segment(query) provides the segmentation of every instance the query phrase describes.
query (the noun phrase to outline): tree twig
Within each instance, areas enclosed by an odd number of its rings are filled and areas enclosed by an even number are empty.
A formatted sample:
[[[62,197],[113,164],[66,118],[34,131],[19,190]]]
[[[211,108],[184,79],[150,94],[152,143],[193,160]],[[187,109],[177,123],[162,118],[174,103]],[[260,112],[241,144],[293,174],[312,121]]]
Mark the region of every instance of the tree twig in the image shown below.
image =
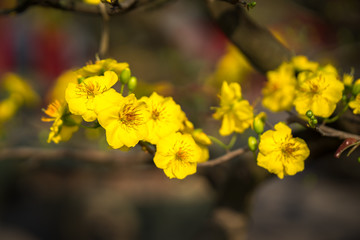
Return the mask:
[[[217,158],[210,160],[206,162],[200,163],[199,162],[198,167],[212,167],[226,162],[232,159],[237,156],[239,156],[245,153],[250,150],[246,147],[242,148],[241,148],[228,152],[225,154]]]
[[[101,35],[99,51],[100,58],[105,58],[106,55],[108,50],[109,42],[110,38],[110,34],[109,23],[110,17],[107,13],[105,4],[104,3],[100,3],[99,6],[102,16],[103,23],[103,27]]]
[[[323,125],[320,125],[312,129],[318,132],[323,136],[331,137],[335,137],[340,139],[344,139],[351,138],[360,139],[360,136],[358,135],[347,132],[346,132],[339,130]],[[292,113],[290,113],[291,115],[287,120],[287,122],[288,124],[293,123],[297,123],[305,127],[308,127],[307,122],[302,119],[301,119]]]

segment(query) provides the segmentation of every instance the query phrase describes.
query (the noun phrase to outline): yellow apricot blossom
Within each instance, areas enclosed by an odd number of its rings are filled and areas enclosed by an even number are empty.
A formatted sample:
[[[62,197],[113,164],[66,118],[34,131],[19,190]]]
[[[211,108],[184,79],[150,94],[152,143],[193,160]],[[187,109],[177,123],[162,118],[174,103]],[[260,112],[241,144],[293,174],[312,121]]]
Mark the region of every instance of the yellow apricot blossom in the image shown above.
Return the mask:
[[[10,98],[7,98],[1,101],[0,102],[0,123],[8,121],[15,115],[18,109],[18,105],[14,100]]]
[[[241,92],[241,86],[237,83],[230,83],[230,85],[224,81],[221,89],[220,102],[220,107],[216,107],[216,111],[212,117],[218,120],[222,119],[222,124],[219,133],[224,136],[229,135],[234,132],[242,133],[248,128],[250,127],[253,120],[253,108],[247,100],[242,99]]]
[[[109,58],[107,59],[99,60],[94,63],[96,64],[89,64],[76,71],[77,74],[81,77],[87,78],[87,77],[104,75],[103,74],[107,71],[112,71],[116,73],[118,75],[125,69],[129,67],[129,64],[125,62],[120,62],[120,63],[113,59]]]
[[[150,115],[147,105],[144,101],[137,100],[134,94],[131,94],[126,97],[122,98],[118,103],[104,109],[98,113],[98,120],[100,124],[106,131],[106,138],[108,143],[111,147],[115,149],[124,147],[134,147],[140,140],[144,140],[148,135],[148,131],[147,122],[149,121]]]
[[[295,107],[297,112],[303,115],[310,109],[314,114],[314,115],[326,118],[330,116],[334,112],[337,103],[341,100],[344,87],[344,85],[337,77],[336,69],[329,65],[324,68],[314,73],[310,72],[301,72],[298,76],[298,80],[299,84],[294,102]]]
[[[65,91],[69,83],[71,82],[75,84],[79,83],[78,82],[77,78],[77,74],[72,70],[68,70],[64,72],[56,79],[56,81],[54,85],[47,95],[49,100],[53,101],[57,99],[60,100],[65,100]]]
[[[150,114],[150,118],[147,124],[149,131],[148,137],[144,140],[154,144],[155,144],[162,138],[166,137],[166,136],[179,130],[181,126],[182,122],[181,113],[182,111],[180,105],[176,104],[172,97],[164,97],[159,95],[154,91],[150,97],[143,97],[139,100],[146,102],[149,108]]]
[[[263,97],[262,102],[263,106],[274,112],[285,111],[283,110],[288,110],[293,106],[293,102],[295,95],[296,79],[294,74],[294,70],[292,65],[288,63],[282,63],[277,70],[267,72],[267,81],[265,86],[262,91]]]
[[[241,82],[245,77],[247,75],[253,71],[253,69],[249,63],[244,55],[232,44],[228,43],[226,47],[226,51],[224,55],[218,60],[214,74],[207,80],[214,86],[219,87],[225,78],[228,82]]]
[[[8,93],[10,99],[11,98],[18,106],[25,105],[34,105],[38,103],[39,103],[39,97],[38,95],[28,83],[27,80],[26,80],[22,78],[18,75],[13,73],[8,73],[3,76],[2,80],[1,85],[0,87]]]
[[[313,72],[317,70],[319,66],[320,65],[316,62],[309,61],[306,56],[302,56],[300,55],[292,58],[291,63],[293,65],[294,69],[296,72],[307,71],[313,71]]]
[[[68,141],[71,137],[73,133],[77,131],[79,127],[78,125],[82,120],[80,116],[71,115],[67,111],[65,103],[60,103],[57,99],[55,101],[48,105],[47,109],[42,110],[50,117],[42,117],[41,121],[48,122],[54,121],[52,126],[50,127],[50,131],[49,136],[47,142],[50,143],[51,141],[55,143],[59,143],[61,141]],[[64,121],[65,117],[67,119]]]
[[[262,134],[260,138],[259,149],[259,153],[257,159],[257,165],[266,169],[270,172],[275,174],[281,179],[286,175],[294,175],[298,172],[303,171],[304,167],[304,163],[305,159],[309,156],[310,152],[304,140],[299,138],[294,138],[291,133],[291,129],[286,125],[281,122],[275,125],[275,130],[269,130]]]
[[[96,101],[104,97],[105,96],[109,99],[113,97],[117,97],[118,93],[111,87],[117,82],[118,78],[116,74],[112,71],[106,71],[103,76],[97,76],[89,77],[85,79],[80,83],[76,84],[71,82],[69,83],[65,93],[65,98],[69,106],[70,112],[76,115],[81,115],[85,121],[90,122],[96,120],[97,114],[95,111]]]
[[[170,178],[174,178],[183,179],[187,176],[195,173],[197,168],[197,162],[199,162],[200,150],[196,144],[193,138],[188,134],[182,134],[178,132],[170,134],[168,137],[162,139],[156,144],[157,150],[154,157],[154,162],[157,167],[164,170],[164,173]]]
[[[353,113],[356,114],[360,114],[360,94],[357,94],[355,99],[349,102],[349,107],[353,109]]]
[[[208,136],[201,130],[203,129],[195,129],[195,130],[191,132],[191,134],[196,143],[200,150],[200,156],[198,162],[199,163],[206,162],[209,158],[209,150],[208,146],[212,144],[212,142]]]

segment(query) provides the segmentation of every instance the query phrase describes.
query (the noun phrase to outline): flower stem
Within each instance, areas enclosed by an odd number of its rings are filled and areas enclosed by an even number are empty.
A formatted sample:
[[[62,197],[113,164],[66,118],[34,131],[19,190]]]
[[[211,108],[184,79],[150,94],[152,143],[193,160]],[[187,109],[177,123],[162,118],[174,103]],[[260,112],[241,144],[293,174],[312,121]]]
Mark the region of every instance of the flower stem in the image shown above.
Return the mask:
[[[217,138],[213,136],[208,136],[211,140],[226,150],[227,150],[231,149],[234,145],[236,141],[237,136],[238,135],[234,134],[231,139],[228,145],[227,145]]]

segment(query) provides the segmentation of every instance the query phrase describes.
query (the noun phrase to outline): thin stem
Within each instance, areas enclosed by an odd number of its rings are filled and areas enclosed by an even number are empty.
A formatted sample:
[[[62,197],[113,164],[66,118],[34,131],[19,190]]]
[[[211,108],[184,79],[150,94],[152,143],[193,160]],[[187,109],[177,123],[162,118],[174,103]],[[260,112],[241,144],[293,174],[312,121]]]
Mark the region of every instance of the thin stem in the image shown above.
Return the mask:
[[[109,25],[110,16],[108,14],[104,3],[99,3],[99,6],[103,21],[103,27],[100,41],[99,54],[101,58],[104,58],[106,56],[108,49],[110,36]]]
[[[214,142],[223,148],[227,150],[228,150],[228,145],[224,144],[222,141],[215,137],[211,136],[208,135],[209,138]]]
[[[226,162],[232,159],[237,156],[239,156],[249,151],[248,147],[243,147],[245,148],[240,148],[229,152],[219,157],[212,160],[207,161],[207,162],[200,163],[196,166],[201,167],[212,167]]]
[[[344,107],[337,115],[332,118],[328,119],[324,119],[323,124],[330,123],[332,123],[336,121],[348,110],[349,106],[349,101]]]

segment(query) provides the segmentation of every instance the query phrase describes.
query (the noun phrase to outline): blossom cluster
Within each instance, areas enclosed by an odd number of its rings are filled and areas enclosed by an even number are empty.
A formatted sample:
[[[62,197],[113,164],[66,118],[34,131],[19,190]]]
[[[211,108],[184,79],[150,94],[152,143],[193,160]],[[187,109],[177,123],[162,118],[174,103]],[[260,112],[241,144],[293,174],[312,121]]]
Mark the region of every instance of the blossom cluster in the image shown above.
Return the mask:
[[[27,82],[26,80],[22,78],[18,75],[13,73],[8,73],[3,75],[0,82],[1,95],[6,97],[0,101],[0,126],[5,122],[9,120],[13,117],[20,107],[24,105],[30,106],[35,105],[39,102],[39,97],[37,94]]]
[[[269,172],[274,173],[281,179],[286,175],[293,175],[304,169],[304,161],[310,154],[309,150],[305,141],[299,138],[294,138],[291,133],[291,130],[288,126],[281,122],[275,125],[274,130],[269,130],[264,133],[264,123],[266,119],[266,115],[263,111],[255,116],[253,108],[248,101],[242,98],[241,87],[238,83],[231,83],[223,82],[220,96],[220,107],[216,107],[216,111],[213,115],[214,118],[223,121],[219,133],[224,136],[234,133],[242,133],[247,129],[252,128],[256,133],[260,135],[260,144],[255,137],[249,137],[249,146],[251,150],[255,152],[258,147],[257,165],[267,169]]]
[[[330,117],[335,110],[337,103],[342,99],[344,87],[344,83],[340,79],[338,72],[332,65],[321,66],[316,62],[309,61],[305,56],[296,56],[289,62],[283,62],[276,70],[267,72],[267,81],[265,86],[262,91],[263,95],[262,105],[274,112],[290,110],[294,106],[297,112],[301,115],[305,115],[307,111],[311,110],[315,116],[326,118]]]
[[[82,121],[95,123],[105,129],[107,142],[114,149],[128,150],[140,143],[141,145],[151,144],[156,146],[154,161],[155,165],[163,170],[168,177],[182,179],[191,174],[196,173],[197,163],[207,161],[209,157],[208,146],[212,142],[201,129],[195,129],[192,123],[187,119],[186,115],[172,97],[164,97],[155,92],[148,96],[137,98],[133,92],[138,80],[131,74],[128,63],[120,63],[113,59],[97,60],[95,64],[89,64],[71,74],[65,90],[64,99],[55,99],[44,112],[50,117],[42,119],[46,121],[54,121],[47,142],[67,141],[79,127]],[[115,85],[118,81],[122,84],[120,92],[116,90]],[[127,86],[128,94],[124,94],[124,86]]]

